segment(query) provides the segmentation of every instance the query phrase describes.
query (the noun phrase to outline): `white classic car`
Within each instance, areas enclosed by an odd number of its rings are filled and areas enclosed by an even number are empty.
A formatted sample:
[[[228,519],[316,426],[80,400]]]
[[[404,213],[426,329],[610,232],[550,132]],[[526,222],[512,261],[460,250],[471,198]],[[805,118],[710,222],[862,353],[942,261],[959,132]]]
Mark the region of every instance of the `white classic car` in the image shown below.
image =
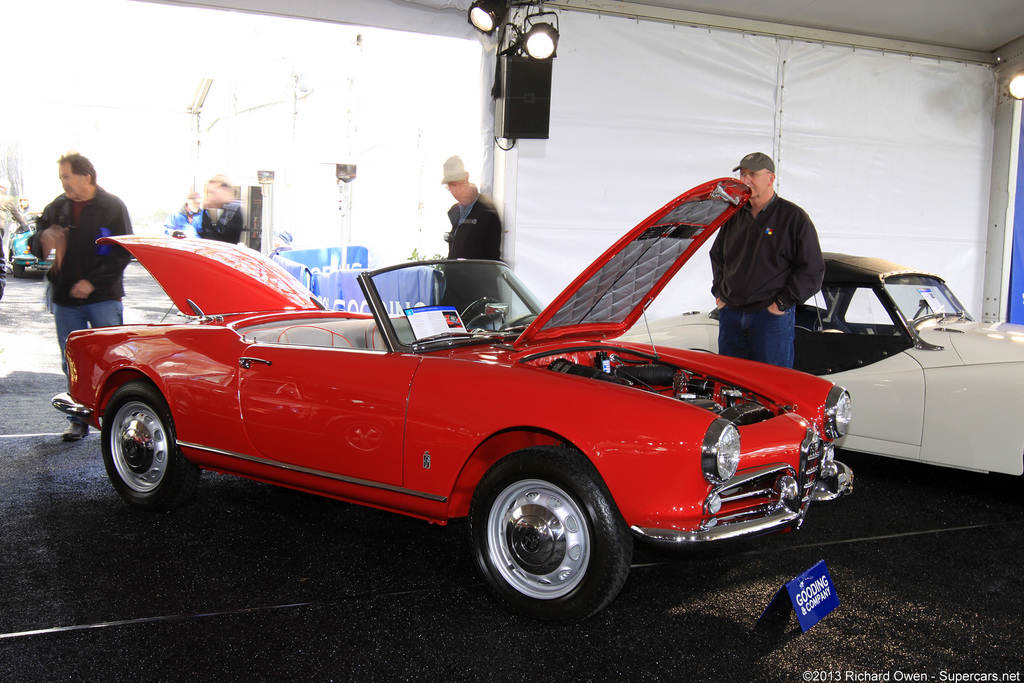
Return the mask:
[[[1024,425],[1018,403],[1024,395],[1024,325],[976,323],[940,277],[880,259],[825,253],[826,273],[821,291],[796,309],[795,367],[846,387],[857,409],[846,436],[835,443],[839,448],[971,470],[1019,475],[1024,471]],[[654,345],[717,352],[717,311],[687,313],[652,322],[649,326]],[[648,330],[641,320],[623,339],[648,339]]]

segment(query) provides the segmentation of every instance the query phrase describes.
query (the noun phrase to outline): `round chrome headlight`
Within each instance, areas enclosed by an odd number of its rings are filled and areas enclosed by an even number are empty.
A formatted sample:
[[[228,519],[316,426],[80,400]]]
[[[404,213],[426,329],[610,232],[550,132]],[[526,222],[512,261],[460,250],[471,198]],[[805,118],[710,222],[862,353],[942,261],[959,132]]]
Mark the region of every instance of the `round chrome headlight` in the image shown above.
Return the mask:
[[[852,413],[851,400],[849,393],[841,387],[835,386],[830,391],[826,401],[824,413],[824,423],[825,435],[832,440],[844,436],[847,432]]]
[[[705,477],[711,484],[722,484],[730,480],[735,475],[738,468],[740,453],[740,436],[736,427],[729,421],[718,417],[709,427],[704,438],[702,446],[702,469]]]

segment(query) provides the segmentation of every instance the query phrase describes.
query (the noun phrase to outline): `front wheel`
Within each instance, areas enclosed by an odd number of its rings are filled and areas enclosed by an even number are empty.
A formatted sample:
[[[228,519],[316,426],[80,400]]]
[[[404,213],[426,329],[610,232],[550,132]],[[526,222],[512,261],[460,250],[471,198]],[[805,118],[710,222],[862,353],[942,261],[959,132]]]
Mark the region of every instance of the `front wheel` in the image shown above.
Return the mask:
[[[177,447],[175,430],[169,408],[158,390],[149,383],[141,380],[126,383],[115,391],[105,413],[102,424],[102,446],[104,462],[108,477],[119,494],[132,505],[155,511],[168,510],[183,504],[195,493],[201,470],[183,456]]]
[[[515,452],[492,466],[479,483],[470,507],[470,531],[474,559],[486,584],[502,603],[514,610],[544,621],[578,622],[602,610],[615,598],[627,578],[632,558],[632,536],[594,466],[580,454],[565,448],[537,447]]]

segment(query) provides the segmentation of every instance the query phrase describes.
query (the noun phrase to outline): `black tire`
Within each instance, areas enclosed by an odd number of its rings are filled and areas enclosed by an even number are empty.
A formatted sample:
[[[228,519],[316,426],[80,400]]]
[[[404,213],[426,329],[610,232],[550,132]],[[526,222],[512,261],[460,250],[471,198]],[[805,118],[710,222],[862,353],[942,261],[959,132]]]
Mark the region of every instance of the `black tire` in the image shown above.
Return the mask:
[[[471,503],[469,522],[472,552],[480,574],[497,599],[512,610],[543,621],[571,623],[584,620],[606,607],[618,594],[628,575],[632,559],[633,538],[597,471],[587,459],[575,451],[557,447],[536,447],[515,452],[494,464],[479,482]]]
[[[116,390],[104,415],[102,426],[102,449],[106,472],[116,491],[130,504],[152,511],[165,511],[182,505],[192,497],[197,487],[201,471],[183,456],[177,446],[173,420],[166,402],[156,388],[147,381],[137,380],[125,384]]]
[[[21,264],[15,263],[12,258],[9,262],[10,262],[11,266],[11,270],[13,277],[18,278],[25,278],[25,266]]]

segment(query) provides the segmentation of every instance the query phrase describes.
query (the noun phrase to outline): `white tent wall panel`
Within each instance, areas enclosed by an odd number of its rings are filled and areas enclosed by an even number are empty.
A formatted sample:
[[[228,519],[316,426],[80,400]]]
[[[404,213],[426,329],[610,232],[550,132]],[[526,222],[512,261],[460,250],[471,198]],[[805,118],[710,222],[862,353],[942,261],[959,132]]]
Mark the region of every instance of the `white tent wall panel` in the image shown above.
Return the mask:
[[[583,268],[627,230],[682,191],[711,178],[725,176],[747,149],[771,150],[775,104],[773,39],[738,36],[653,22],[642,22],[578,13],[563,13],[560,18],[561,40],[553,71],[551,133],[548,141],[520,141],[516,226],[516,270],[545,299],[551,298]],[[710,272],[704,256],[678,278],[693,281],[698,294],[709,296]],[[737,59],[722,60],[717,56],[727,52],[741,54]],[[549,267],[554,256],[559,268]]]
[[[897,262],[943,274],[975,315],[980,317],[987,222],[987,202],[992,150],[994,73],[985,67],[912,58],[902,55],[800,44],[782,45],[785,64],[778,153],[780,192],[805,208],[815,222],[823,250],[885,257]]]
[[[518,273],[547,301],[620,235],[684,189],[727,174],[744,153],[761,150],[778,156],[779,193],[805,207],[817,225],[824,250],[886,257],[946,275],[971,311],[980,316],[994,107],[994,76],[990,68],[723,31],[575,12],[561,12],[559,54],[554,64],[550,140],[520,140],[516,183],[514,264]],[[651,312],[653,317],[711,306],[710,273],[705,247]]]

